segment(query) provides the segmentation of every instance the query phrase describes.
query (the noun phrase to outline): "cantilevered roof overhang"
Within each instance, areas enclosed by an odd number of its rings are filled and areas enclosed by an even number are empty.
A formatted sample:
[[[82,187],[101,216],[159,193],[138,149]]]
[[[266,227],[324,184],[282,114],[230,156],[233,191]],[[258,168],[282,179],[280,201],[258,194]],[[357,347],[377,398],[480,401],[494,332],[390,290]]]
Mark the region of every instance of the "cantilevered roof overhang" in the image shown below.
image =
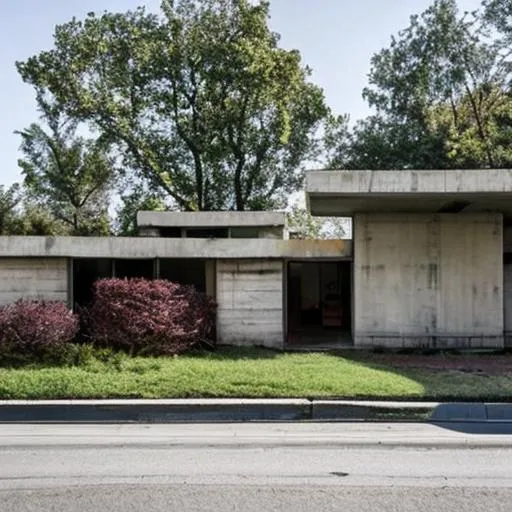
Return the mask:
[[[317,216],[350,216],[355,213],[366,212],[450,213],[498,212],[512,220],[512,169],[490,169],[488,170],[424,170],[368,171],[364,170],[348,171],[309,171],[306,175],[306,198],[311,214]]]

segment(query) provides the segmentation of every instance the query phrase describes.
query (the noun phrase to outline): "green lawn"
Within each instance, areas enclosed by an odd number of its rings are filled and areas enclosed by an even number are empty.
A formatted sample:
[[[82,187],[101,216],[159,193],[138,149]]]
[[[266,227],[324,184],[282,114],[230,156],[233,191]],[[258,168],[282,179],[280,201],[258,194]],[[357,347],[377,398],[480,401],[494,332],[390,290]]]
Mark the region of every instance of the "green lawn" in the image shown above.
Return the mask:
[[[340,355],[313,353],[280,353],[258,349],[224,349],[213,353],[184,356],[173,358],[133,358],[119,355],[104,363],[94,358],[77,367],[50,367],[0,368],[0,399],[104,398],[125,397],[162,398],[191,397],[325,397],[459,399],[510,399],[512,395],[512,375],[480,375],[461,372],[396,368],[389,364],[381,364],[372,354],[346,353]]]

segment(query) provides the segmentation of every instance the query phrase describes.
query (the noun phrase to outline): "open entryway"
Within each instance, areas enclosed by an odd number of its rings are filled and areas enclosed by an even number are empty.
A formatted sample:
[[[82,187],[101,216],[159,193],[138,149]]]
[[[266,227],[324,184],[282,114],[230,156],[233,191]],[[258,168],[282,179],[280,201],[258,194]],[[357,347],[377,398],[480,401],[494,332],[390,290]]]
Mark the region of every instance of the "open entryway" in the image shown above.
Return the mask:
[[[352,345],[352,261],[320,261],[308,262],[298,261],[287,263],[287,341],[289,346],[306,345],[332,345]]]

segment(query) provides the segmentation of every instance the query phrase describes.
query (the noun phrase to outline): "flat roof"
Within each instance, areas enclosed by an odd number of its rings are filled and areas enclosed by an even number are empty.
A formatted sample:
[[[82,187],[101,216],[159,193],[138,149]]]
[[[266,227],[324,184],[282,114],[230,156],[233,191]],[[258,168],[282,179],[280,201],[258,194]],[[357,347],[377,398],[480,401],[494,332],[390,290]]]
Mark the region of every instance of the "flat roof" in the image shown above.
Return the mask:
[[[0,236],[0,257],[26,257],[118,258],[125,259],[176,258],[227,259],[265,259],[350,258],[352,254],[352,240],[293,240],[271,239],[231,239],[227,238],[217,239],[139,237],[64,237],[28,236]]]
[[[306,172],[306,199],[312,215],[321,216],[340,216],[363,212],[458,213],[496,212],[501,213],[506,217],[512,218],[512,169],[486,169],[482,170],[396,170],[392,171],[372,170],[332,170],[312,171]]]
[[[196,212],[156,211],[139,211],[137,215],[137,226],[142,227],[194,227],[198,228],[219,227],[254,227],[285,226],[286,222],[286,213],[274,211],[226,211],[206,212],[202,211]]]

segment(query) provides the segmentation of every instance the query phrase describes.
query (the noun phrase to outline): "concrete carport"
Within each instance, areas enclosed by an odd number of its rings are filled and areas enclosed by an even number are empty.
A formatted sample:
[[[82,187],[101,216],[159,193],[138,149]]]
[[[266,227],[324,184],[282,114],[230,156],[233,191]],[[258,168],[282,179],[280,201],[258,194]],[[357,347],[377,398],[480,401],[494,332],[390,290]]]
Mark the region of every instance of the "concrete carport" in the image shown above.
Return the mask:
[[[512,274],[510,270],[508,253],[512,248],[508,235],[508,224],[512,222],[512,170],[405,170],[401,171],[312,171],[307,174],[306,197],[312,216],[349,216],[353,218],[354,260],[353,334],[355,346],[462,348],[502,348],[512,328]]]

